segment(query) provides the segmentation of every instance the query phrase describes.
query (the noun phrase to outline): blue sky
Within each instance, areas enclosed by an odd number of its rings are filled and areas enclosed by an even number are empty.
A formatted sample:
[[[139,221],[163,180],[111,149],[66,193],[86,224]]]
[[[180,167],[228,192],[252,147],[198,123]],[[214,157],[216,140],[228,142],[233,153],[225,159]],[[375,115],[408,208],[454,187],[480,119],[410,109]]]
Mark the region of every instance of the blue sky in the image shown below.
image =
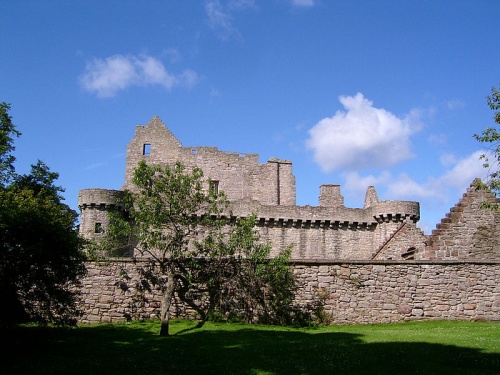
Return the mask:
[[[118,189],[123,185],[126,145],[133,136],[135,125],[145,124],[157,114],[185,146],[217,146],[220,150],[259,154],[262,164],[272,157],[292,160],[297,183],[297,205],[317,205],[320,184],[339,183],[347,207],[362,207],[367,186],[375,185],[380,199],[421,201],[421,228],[429,233],[462,195],[474,178],[486,175],[478,158],[481,147],[471,136],[494,124],[485,99],[492,87],[500,84],[500,26],[500,2],[496,0],[411,1],[401,0],[290,0],[52,1],[5,0],[0,3],[2,21],[0,67],[0,101],[11,102],[13,121],[23,134],[16,142],[17,171],[23,173],[39,158],[60,174],[59,182],[66,190],[66,202],[76,210],[79,189],[94,187]]]

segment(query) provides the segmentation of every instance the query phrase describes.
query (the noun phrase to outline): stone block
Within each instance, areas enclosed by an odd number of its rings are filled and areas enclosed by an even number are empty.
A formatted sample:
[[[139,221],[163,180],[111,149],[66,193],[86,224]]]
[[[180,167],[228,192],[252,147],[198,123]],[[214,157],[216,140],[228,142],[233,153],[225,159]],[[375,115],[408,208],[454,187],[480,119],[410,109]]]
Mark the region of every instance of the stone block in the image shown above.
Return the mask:
[[[466,310],[472,310],[476,309],[476,305],[471,303],[464,303],[463,305],[463,309]]]

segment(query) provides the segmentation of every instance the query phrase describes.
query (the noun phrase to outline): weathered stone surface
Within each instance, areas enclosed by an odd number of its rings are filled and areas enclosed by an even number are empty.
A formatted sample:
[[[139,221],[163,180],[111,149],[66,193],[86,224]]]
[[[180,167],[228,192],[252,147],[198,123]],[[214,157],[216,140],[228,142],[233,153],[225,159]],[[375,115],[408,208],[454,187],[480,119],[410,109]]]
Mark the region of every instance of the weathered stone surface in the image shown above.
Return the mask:
[[[172,164],[179,160],[189,168],[197,165],[231,200],[231,215],[241,217],[255,213],[257,217],[256,228],[263,241],[271,241],[274,255],[289,246],[293,248],[294,270],[298,285],[297,304],[314,303],[320,288],[334,323],[379,323],[415,319],[475,319],[500,320],[500,301],[498,281],[500,276],[500,212],[481,209],[482,202],[496,203],[496,199],[490,192],[470,187],[459,202],[449,212],[429,237],[415,225],[420,217],[419,202],[393,201],[380,201],[373,186],[368,188],[363,208],[345,208],[339,185],[327,184],[320,186],[319,206],[297,206],[295,179],[290,161],[273,158],[261,165],[258,155],[219,151],[216,147],[185,147],[165,126],[157,116],[145,126],[137,126],[134,137],[128,145],[124,188],[132,188],[131,179],[133,171],[139,161],[144,160],[152,164]],[[105,265],[89,264],[89,272],[83,281],[81,306],[85,313],[82,322],[121,321],[134,317],[153,318],[159,309],[159,297],[153,293],[141,306],[134,306],[134,282],[138,279],[131,262],[117,261]],[[87,189],[80,191],[78,202],[81,213],[80,234],[86,238],[100,238],[109,224],[109,211],[120,210],[121,190]],[[176,301],[176,314],[189,317],[193,312]],[[125,270],[131,278],[126,289],[120,281],[120,269]]]
[[[496,280],[497,273],[500,268],[500,262],[464,262],[459,263],[403,262],[388,263],[384,265],[384,272],[380,273],[380,265],[366,262],[359,264],[348,263],[332,264],[325,262],[319,266],[304,264],[295,264],[294,271],[298,285],[295,304],[302,305],[316,301],[321,297],[325,306],[332,316],[332,323],[340,324],[397,322],[415,319],[434,319],[465,320],[477,319],[496,321],[500,320],[500,283],[489,283]],[[82,290],[80,306],[84,312],[81,322],[115,322],[127,320],[131,317],[151,318],[157,316],[160,306],[160,299],[158,294],[149,295],[143,306],[133,306],[134,288],[124,291],[117,286],[120,279],[120,270],[124,268],[131,279],[127,282],[134,286],[138,276],[133,263],[113,261],[105,264],[88,263],[89,274],[83,282],[91,287]],[[174,315],[191,318],[195,314],[187,307],[176,301]],[[458,282],[459,274],[467,292],[449,290],[449,284]],[[371,282],[364,282],[358,286],[350,276],[352,274],[369,276]],[[489,275],[489,278],[469,277],[472,275]],[[103,294],[103,290],[114,294]],[[334,275],[325,278],[324,274]],[[422,281],[415,284],[415,279]]]
[[[271,241],[274,254],[292,245],[294,259],[370,259],[375,253],[378,259],[398,259],[411,248],[423,251],[425,236],[415,225],[420,215],[419,204],[415,202],[399,201],[379,201],[374,187],[369,187],[364,208],[348,208],[344,207],[339,185],[325,184],[321,186],[318,206],[296,206],[296,185],[290,161],[272,158],[264,164],[259,163],[259,155],[220,151],[214,147],[185,147],[167,128],[158,117],[153,117],[146,126],[137,125],[134,136],[127,146],[126,168],[124,188],[133,189],[132,180],[133,171],[141,160],[154,164],[172,164],[180,160],[188,169],[196,166],[202,169],[206,178],[216,183],[218,189],[224,191],[231,203],[230,214],[236,216],[248,216],[254,213],[258,216],[256,227],[264,241]],[[123,191],[100,189],[86,189],[80,191],[78,204],[81,211],[80,234],[87,238],[100,238],[109,224],[108,211],[121,209],[117,203]]]

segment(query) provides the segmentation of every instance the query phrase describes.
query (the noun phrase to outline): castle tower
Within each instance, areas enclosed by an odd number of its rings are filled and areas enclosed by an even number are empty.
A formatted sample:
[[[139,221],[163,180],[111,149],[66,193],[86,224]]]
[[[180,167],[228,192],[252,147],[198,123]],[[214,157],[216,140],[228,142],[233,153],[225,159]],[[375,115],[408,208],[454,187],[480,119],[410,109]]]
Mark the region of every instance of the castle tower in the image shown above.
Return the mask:
[[[81,221],[79,231],[81,237],[87,239],[97,239],[101,238],[107,229],[109,224],[109,213],[112,211],[120,210],[121,208],[118,202],[123,195],[122,191],[94,188],[88,189],[80,190],[78,198],[78,204],[81,214]]]

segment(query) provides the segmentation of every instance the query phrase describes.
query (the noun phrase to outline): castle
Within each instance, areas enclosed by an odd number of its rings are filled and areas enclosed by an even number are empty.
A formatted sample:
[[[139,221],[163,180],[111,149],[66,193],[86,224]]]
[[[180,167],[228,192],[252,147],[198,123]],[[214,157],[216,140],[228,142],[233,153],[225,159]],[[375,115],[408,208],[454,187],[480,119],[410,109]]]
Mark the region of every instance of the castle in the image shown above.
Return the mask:
[[[232,215],[239,217],[257,213],[256,226],[263,240],[270,240],[275,252],[291,245],[293,249],[292,259],[345,260],[384,260],[467,259],[478,255],[477,248],[496,248],[497,244],[490,244],[495,237],[483,232],[494,230],[495,216],[491,212],[478,210],[470,217],[461,217],[462,227],[465,220],[476,223],[476,231],[466,230],[468,237],[457,241],[455,231],[449,224],[468,206],[463,202],[453,209],[430,236],[426,236],[416,225],[420,217],[419,202],[379,200],[373,186],[367,187],[364,208],[345,208],[339,185],[328,184],[320,186],[319,206],[297,206],[295,181],[291,161],[272,158],[260,165],[258,154],[246,154],[220,151],[214,147],[184,147],[156,115],[146,126],[137,125],[134,136],[127,146],[124,190],[132,187],[132,174],[140,160],[155,164],[182,162],[186,167],[199,166],[215,188],[224,191],[231,203]],[[108,211],[117,208],[116,203],[121,194],[122,190],[86,189],[80,191],[78,204],[81,211],[80,233],[85,238],[96,238],[100,237],[108,224]],[[470,189],[464,199],[470,201],[472,195],[479,201],[496,199],[489,193]],[[496,256],[496,251],[489,251],[488,256]],[[468,208],[474,208],[474,204],[469,201]]]
[[[256,213],[256,227],[263,240],[269,240],[275,252],[292,245],[292,269],[297,282],[295,302],[300,305],[316,303],[320,294],[324,308],[334,324],[355,323],[382,323],[429,319],[472,320],[500,320],[500,237],[500,212],[481,208],[484,202],[496,203],[496,198],[488,191],[476,189],[473,184],[430,235],[425,235],[416,225],[419,218],[419,202],[379,200],[374,187],[368,187],[363,208],[345,208],[339,185],[321,185],[318,206],[297,206],[295,199],[295,179],[290,161],[272,158],[264,164],[259,164],[258,155],[222,152],[213,147],[184,147],[156,116],[145,126],[137,126],[134,137],[127,146],[125,182],[122,190],[86,189],[80,191],[78,202],[81,213],[80,233],[82,237],[98,239],[107,230],[109,212],[120,208],[117,203],[124,189],[131,187],[132,172],[141,159],[151,163],[172,163],[179,161],[188,167],[198,165],[212,182],[212,188],[223,190],[231,202],[231,215],[241,218]],[[120,280],[127,274],[129,286],[139,281],[139,275],[131,258],[123,257],[104,262],[87,263],[88,274],[82,281],[80,306],[83,312],[81,323],[126,321],[133,315],[144,319],[157,317],[160,296],[153,291],[139,309],[129,307],[135,288],[124,288]],[[188,307],[177,301],[175,315],[184,317],[192,316]]]

